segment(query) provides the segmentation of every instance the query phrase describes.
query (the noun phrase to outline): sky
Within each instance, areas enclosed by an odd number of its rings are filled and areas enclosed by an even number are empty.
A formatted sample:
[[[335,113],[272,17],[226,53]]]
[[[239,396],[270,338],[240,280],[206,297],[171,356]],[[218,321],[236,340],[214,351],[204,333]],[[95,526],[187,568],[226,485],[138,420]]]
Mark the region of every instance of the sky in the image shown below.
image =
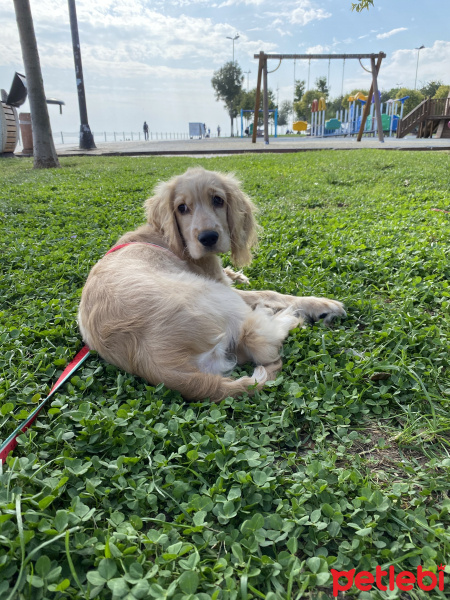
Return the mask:
[[[204,122],[215,133],[219,124],[223,135],[230,135],[230,121],[222,101],[216,101],[211,82],[213,73],[234,57],[245,74],[244,89],[256,87],[258,63],[253,57],[261,51],[288,54],[298,53],[339,54],[386,52],[379,75],[379,88],[385,91],[398,86],[414,88],[418,56],[417,88],[434,79],[450,85],[450,1],[444,0],[374,0],[374,7],[359,13],[351,10],[352,0],[164,0],[76,0],[89,123],[92,132],[141,131],[145,119],[151,132],[188,133],[188,122]],[[53,132],[78,132],[80,124],[67,0],[30,0],[39,52],[46,97],[64,100],[62,116],[57,106],[49,105],[49,111]],[[0,87],[9,90],[15,70],[24,73],[20,44],[12,0],[0,0]],[[370,86],[370,74],[365,72],[357,60],[340,61],[331,60],[329,78],[331,97],[357,88],[366,89]],[[308,80],[308,61],[284,60],[275,72],[268,74],[269,84],[279,102],[293,99],[294,79]],[[318,77],[328,77],[328,60],[311,61],[309,73],[310,88]],[[269,70],[276,69],[278,61],[269,61]],[[20,110],[29,111],[28,102]],[[363,61],[363,66],[369,68],[369,61]]]

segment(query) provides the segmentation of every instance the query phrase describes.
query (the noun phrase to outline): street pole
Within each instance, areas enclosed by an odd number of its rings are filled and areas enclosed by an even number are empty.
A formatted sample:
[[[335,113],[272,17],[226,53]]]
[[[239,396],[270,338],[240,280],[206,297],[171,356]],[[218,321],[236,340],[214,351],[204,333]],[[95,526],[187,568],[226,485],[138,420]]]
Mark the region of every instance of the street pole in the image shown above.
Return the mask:
[[[417,87],[417,82],[418,66],[419,62],[420,50],[425,48],[425,46],[423,44],[422,46],[418,48],[414,48],[418,51],[417,56],[416,73],[415,80],[415,84],[414,88],[416,91]]]
[[[249,74],[252,72],[249,70],[246,72],[245,72],[247,75],[247,93],[249,90]]]
[[[228,39],[232,40],[232,60],[234,64],[234,41],[240,37],[239,34],[235,33],[237,34],[234,37],[226,36],[226,39]]]
[[[74,59],[79,108],[80,116],[80,149],[96,149],[93,136],[88,123],[88,121],[85,92],[83,76],[81,54],[76,11],[75,0],[68,0],[70,22]]]

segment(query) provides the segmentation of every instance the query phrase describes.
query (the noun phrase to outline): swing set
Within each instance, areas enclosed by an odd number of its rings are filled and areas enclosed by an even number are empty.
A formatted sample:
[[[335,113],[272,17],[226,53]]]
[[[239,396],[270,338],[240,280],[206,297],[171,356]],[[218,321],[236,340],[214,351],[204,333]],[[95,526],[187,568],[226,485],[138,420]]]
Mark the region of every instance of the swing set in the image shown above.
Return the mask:
[[[267,82],[268,78],[267,61],[273,59],[279,60],[279,65],[274,70],[278,69],[283,59],[308,60],[310,65],[311,59],[328,60],[330,66],[330,61],[334,59],[339,59],[344,60],[344,66],[346,60],[353,59],[359,60],[362,68],[372,74],[372,82],[362,116],[358,134],[357,141],[360,142],[365,129],[367,118],[369,115],[373,96],[374,99],[376,122],[382,124],[381,107],[378,85],[378,75],[382,60],[387,55],[381,51],[377,54],[267,54],[263,51],[253,57],[259,60],[255,105],[254,122],[252,137],[252,143],[256,143],[256,138],[257,124],[261,95],[261,82],[263,82],[263,109],[264,131],[264,143],[269,145],[268,108],[268,86]],[[384,142],[383,126],[377,127],[379,141]],[[370,59],[371,67],[370,71],[363,66],[361,62],[362,59]],[[308,74],[308,85],[309,83],[309,72]]]

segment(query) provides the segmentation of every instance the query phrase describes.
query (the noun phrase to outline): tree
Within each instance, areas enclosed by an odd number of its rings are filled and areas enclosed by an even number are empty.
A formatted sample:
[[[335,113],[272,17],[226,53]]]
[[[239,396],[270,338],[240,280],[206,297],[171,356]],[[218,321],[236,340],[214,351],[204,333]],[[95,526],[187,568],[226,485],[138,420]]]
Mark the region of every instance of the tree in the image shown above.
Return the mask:
[[[211,83],[215,91],[217,101],[222,100],[225,104],[227,110],[231,121],[231,137],[234,135],[233,131],[234,119],[238,113],[238,106],[242,91],[242,85],[244,78],[242,71],[236,61],[229,61],[224,66],[214,73]]]
[[[338,112],[342,110],[343,103],[344,97],[342,96],[337,96],[339,97],[329,99],[327,102],[326,117],[329,118],[334,118]]]
[[[294,102],[293,106],[295,117],[299,120],[304,120],[309,121],[311,118],[311,105],[314,99],[318,100],[321,96],[321,93],[317,90],[308,90],[303,94],[302,99],[298,102]]]
[[[288,100],[284,100],[281,104],[278,114],[278,125],[282,126],[287,124],[288,126],[289,118],[293,111],[293,106],[292,102]]]
[[[318,77],[315,82],[316,89],[321,95],[321,97],[325,97],[325,99],[327,99],[329,94],[329,90],[327,84],[327,78],[324,76],[320,77]]]
[[[437,99],[442,98],[447,98],[450,92],[450,85],[441,85],[438,89],[433,97],[433,98]]]
[[[436,93],[441,86],[443,85],[442,81],[434,81],[434,80],[426,83],[420,90],[424,97],[433,98]]]
[[[394,99],[401,88],[397,87],[396,87],[386,91],[381,91],[381,95],[380,99],[382,103],[383,103],[390,99]]]
[[[418,105],[425,99],[423,95],[420,91],[406,88],[400,88],[397,93],[395,97],[398,98],[402,98],[406,96],[410,97],[405,101],[404,105],[403,116],[407,115]]]
[[[356,12],[360,12],[365,9],[367,9],[368,10],[370,6],[373,6],[374,0],[360,0],[356,3],[352,3],[352,10],[356,10]]]
[[[301,101],[302,97],[305,92],[306,85],[306,81],[304,80],[297,80],[295,81],[294,94],[294,102],[298,102]]]
[[[53,140],[44,89],[43,81],[29,0],[14,0],[14,4],[26,77],[31,116],[33,139],[34,168],[49,168],[60,167]]]
[[[240,112],[241,109],[254,111],[255,107],[256,99],[256,88],[248,91],[242,90],[239,99],[237,106],[237,112]],[[276,107],[274,93],[270,88],[268,91],[268,109],[275,109]],[[263,113],[259,111],[258,120],[258,124],[263,124]],[[263,95],[261,92],[260,97],[260,104],[259,109],[262,110],[263,106]],[[272,118],[273,113],[269,113],[269,119],[273,119]],[[247,117],[252,121],[253,121],[253,117]]]

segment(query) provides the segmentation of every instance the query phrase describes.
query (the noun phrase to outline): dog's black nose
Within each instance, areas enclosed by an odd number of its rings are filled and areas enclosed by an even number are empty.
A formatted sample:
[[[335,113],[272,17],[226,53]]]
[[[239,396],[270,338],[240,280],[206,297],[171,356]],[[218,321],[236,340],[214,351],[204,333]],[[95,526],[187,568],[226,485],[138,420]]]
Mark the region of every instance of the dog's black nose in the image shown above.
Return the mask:
[[[198,239],[201,244],[206,247],[210,247],[214,245],[217,241],[219,237],[219,234],[215,231],[209,230],[205,230],[207,231],[203,231],[198,235]]]

